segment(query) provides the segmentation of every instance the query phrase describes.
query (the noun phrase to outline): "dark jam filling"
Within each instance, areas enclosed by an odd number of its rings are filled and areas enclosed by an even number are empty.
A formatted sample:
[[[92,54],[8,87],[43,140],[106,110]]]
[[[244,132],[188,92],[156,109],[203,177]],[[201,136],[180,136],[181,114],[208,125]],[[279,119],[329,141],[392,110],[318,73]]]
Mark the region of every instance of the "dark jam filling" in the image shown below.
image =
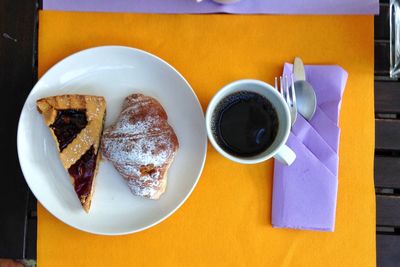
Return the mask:
[[[83,128],[85,128],[87,124],[86,110],[67,109],[69,110],[58,110],[56,118],[54,122],[50,127],[53,129],[54,133],[58,140],[60,152],[70,144],[73,141]]]
[[[94,147],[92,145],[91,148],[74,164],[68,169],[69,174],[74,178],[74,184],[75,190],[79,198],[79,199],[86,198],[88,195],[92,186],[93,178],[96,167],[96,155],[94,151]]]

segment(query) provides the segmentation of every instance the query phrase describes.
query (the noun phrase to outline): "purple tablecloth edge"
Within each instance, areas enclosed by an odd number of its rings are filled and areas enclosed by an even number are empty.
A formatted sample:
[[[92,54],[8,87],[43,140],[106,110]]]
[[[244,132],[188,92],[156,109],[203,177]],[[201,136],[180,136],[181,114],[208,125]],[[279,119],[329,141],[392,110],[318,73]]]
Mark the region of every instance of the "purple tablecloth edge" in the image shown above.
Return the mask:
[[[295,1],[291,0],[243,0],[237,4],[224,5],[216,4],[210,0],[206,0],[201,3],[197,3],[193,0],[112,0],[81,0],[77,1],[55,0],[43,0],[43,10],[50,10],[78,11],[97,12],[124,12],[147,13],[175,14],[188,13],[224,13],[247,14],[338,14],[379,14],[379,0],[299,0]]]

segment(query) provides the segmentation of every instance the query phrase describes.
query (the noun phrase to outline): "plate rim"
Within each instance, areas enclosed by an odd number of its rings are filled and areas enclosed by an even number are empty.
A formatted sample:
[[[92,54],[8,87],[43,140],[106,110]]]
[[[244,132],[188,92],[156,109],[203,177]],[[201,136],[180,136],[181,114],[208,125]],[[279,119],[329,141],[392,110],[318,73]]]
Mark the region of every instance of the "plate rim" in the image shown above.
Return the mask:
[[[168,218],[178,210],[187,200],[190,197],[198,183],[203,172],[206,160],[208,147],[208,139],[206,131],[205,134],[205,140],[203,146],[204,154],[202,158],[202,162],[198,173],[194,183],[184,198],[179,203],[176,207],[156,221],[146,226],[130,231],[115,231],[111,232],[95,231],[78,226],[68,222],[53,213],[41,200],[38,196],[39,194],[33,190],[29,181],[26,175],[28,172],[27,167],[22,164],[21,159],[22,149],[20,144],[22,139],[21,126],[21,118],[28,105],[28,100],[35,91],[40,81],[46,77],[52,71],[65,61],[82,53],[85,53],[93,50],[106,49],[128,50],[143,54],[152,58],[164,64],[175,72],[179,76],[192,92],[199,107],[202,115],[203,121],[205,125],[205,117],[203,109],[197,95],[188,81],[184,78],[182,74],[170,64],[161,58],[151,53],[144,50],[132,47],[117,45],[106,45],[102,46],[98,46],[92,47],[78,51],[67,56],[58,61],[57,63],[52,66],[40,77],[32,88],[25,100],[23,107],[22,107],[18,121],[17,132],[17,155],[20,167],[24,178],[29,188],[37,200],[47,211],[59,220],[69,226],[84,232],[98,235],[113,236],[132,234],[146,230],[159,224]]]

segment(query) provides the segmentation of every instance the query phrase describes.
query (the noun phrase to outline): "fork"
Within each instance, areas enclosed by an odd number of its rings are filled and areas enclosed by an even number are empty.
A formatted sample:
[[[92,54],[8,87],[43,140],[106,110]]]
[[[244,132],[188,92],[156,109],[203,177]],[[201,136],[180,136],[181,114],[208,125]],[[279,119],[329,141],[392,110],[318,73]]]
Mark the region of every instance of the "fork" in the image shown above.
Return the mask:
[[[295,91],[293,75],[291,74],[290,76],[284,75],[279,77],[279,87],[278,86],[278,79],[276,76],[275,79],[275,89],[278,90],[288,105],[291,117],[291,126],[292,124],[292,127],[296,120],[297,116],[297,108]]]

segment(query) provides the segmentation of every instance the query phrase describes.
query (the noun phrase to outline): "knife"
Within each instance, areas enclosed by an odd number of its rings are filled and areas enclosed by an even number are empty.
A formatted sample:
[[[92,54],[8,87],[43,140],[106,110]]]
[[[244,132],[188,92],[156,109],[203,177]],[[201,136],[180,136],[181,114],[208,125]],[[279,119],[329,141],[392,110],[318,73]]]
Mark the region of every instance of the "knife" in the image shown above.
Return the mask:
[[[297,105],[297,110],[306,120],[310,121],[314,114],[316,109],[317,103],[316,95],[314,90],[311,84],[306,81],[305,68],[302,60],[298,56],[294,60],[293,69],[293,73],[295,77],[294,87]]]
[[[305,81],[306,80],[305,71],[304,65],[302,59],[298,57],[297,56],[294,60],[293,72],[295,76],[296,80],[301,80]]]

